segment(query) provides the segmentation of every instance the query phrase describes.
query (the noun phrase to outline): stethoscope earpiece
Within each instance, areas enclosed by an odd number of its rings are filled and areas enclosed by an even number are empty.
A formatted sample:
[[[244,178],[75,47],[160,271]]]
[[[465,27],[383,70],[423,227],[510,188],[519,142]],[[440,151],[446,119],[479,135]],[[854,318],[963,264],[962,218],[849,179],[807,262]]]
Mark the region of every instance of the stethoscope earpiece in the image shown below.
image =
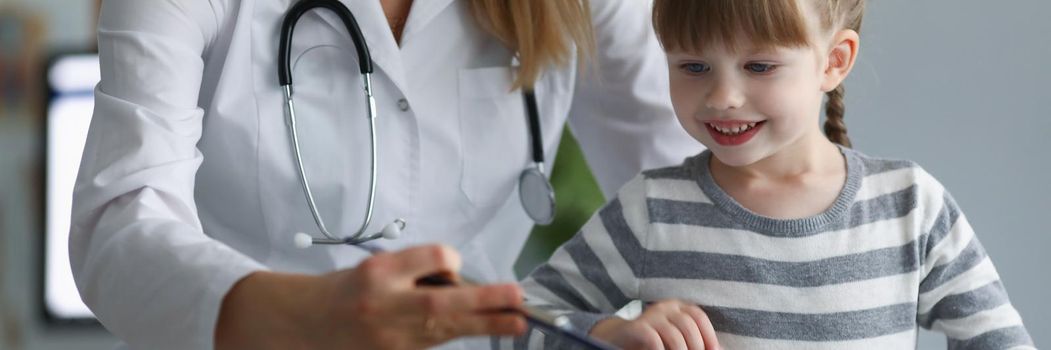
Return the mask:
[[[400,218],[385,226],[381,232],[381,236],[386,239],[395,239],[400,237],[404,228],[405,228],[406,224],[404,220]]]
[[[316,239],[307,233],[301,232],[294,233],[293,242],[296,248],[303,249],[308,248],[316,244],[351,244],[355,245],[361,243],[380,238],[388,239],[392,240],[401,237],[402,233],[406,226],[405,220],[399,218],[386,225],[380,232],[365,236],[362,238],[354,240],[350,239],[337,240],[323,239]]]
[[[294,236],[294,241],[295,247],[302,249],[308,248],[313,245],[313,238],[308,234],[301,232],[297,232]]]

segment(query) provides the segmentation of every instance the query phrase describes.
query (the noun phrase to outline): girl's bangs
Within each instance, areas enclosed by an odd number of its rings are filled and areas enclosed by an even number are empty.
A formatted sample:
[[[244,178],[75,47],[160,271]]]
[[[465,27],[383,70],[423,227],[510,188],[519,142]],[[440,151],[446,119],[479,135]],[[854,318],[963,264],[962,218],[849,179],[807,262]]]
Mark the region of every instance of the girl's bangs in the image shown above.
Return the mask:
[[[666,51],[700,52],[711,45],[723,45],[731,51],[740,50],[740,42],[747,42],[759,49],[779,47],[799,47],[808,46],[807,25],[797,6],[796,1],[790,0],[654,0],[653,22],[658,38]]]

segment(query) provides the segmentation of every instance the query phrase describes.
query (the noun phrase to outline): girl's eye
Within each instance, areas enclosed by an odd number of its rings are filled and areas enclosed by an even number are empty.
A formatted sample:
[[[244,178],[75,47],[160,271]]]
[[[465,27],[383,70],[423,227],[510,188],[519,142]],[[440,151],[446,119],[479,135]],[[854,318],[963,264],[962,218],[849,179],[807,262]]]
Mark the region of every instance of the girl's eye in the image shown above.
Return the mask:
[[[759,63],[749,63],[743,67],[750,72],[755,73],[769,73],[775,70],[776,66],[771,64]]]
[[[686,72],[692,74],[700,74],[708,72],[711,68],[707,64],[699,63],[685,63],[680,67]]]

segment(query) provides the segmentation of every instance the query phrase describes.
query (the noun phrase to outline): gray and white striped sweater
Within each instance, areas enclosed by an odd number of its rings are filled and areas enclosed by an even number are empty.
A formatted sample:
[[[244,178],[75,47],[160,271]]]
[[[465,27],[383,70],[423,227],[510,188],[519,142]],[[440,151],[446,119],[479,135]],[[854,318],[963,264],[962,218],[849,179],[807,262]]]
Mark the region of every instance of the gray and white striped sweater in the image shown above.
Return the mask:
[[[709,151],[690,158],[680,166],[647,171],[630,182],[572,238],[522,282],[529,302],[568,315],[577,329],[586,330],[635,299],[647,303],[673,297],[700,305],[712,320],[722,345],[729,349],[915,349],[918,326],[945,333],[950,349],[981,349],[1032,348],[1032,341],[1011,303],[990,260],[952,197],[933,177],[912,162],[877,159],[846,148],[841,149],[847,161],[847,182],[832,207],[822,214],[804,219],[780,220],[758,216],[740,205],[715,184],[708,169]],[[524,338],[494,340],[496,347],[535,348],[567,348],[556,339],[534,331]]]

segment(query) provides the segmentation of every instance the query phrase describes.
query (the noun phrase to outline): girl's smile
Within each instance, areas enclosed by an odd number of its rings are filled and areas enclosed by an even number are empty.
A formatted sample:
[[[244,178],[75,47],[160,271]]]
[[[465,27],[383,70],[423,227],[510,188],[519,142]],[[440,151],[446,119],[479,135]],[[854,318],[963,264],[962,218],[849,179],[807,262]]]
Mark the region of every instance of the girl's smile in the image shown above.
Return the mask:
[[[703,122],[707,130],[715,142],[723,146],[735,146],[743,144],[752,139],[760,130],[765,123],[765,121],[752,122],[731,120],[727,121],[718,121],[711,120]]]

